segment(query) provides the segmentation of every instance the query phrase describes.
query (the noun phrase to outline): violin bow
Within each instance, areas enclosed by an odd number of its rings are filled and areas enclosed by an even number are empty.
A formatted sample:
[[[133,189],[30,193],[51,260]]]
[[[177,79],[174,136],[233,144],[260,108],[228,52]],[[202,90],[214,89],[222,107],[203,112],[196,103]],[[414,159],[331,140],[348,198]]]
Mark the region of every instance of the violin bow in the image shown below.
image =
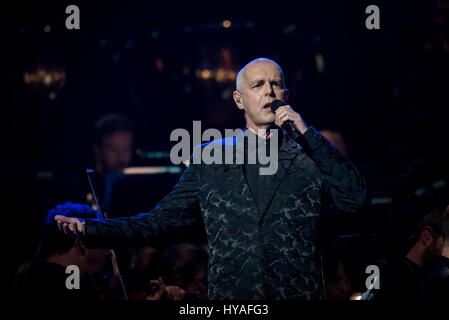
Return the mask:
[[[86,171],[94,201],[97,207],[96,214],[98,219],[106,219],[108,218],[105,212],[102,212],[101,209],[100,204],[96,195],[92,177],[90,176],[94,173],[94,169],[87,169]],[[119,269],[116,256],[115,251],[114,249],[110,249],[112,265],[113,267],[114,275],[118,277],[121,285],[122,290],[125,300],[128,300],[128,298],[121,274],[119,270]]]

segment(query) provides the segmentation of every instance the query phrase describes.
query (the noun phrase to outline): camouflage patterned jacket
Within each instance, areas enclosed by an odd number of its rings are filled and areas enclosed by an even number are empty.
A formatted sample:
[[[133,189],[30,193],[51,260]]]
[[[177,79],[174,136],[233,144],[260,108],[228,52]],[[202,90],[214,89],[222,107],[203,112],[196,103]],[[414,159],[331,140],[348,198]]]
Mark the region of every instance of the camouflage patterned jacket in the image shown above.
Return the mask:
[[[363,178],[355,167],[330,143],[312,127],[303,135],[312,152],[306,154],[303,148],[283,142],[279,149],[278,169],[274,176],[274,182],[265,193],[271,196],[266,208],[259,209],[246,182],[241,164],[191,164],[185,171],[174,189],[150,212],[131,217],[105,220],[93,219],[86,221],[88,243],[110,247],[119,243],[147,242],[169,232],[176,232],[176,228],[190,225],[203,218],[210,252],[208,271],[209,299],[323,299],[319,254],[317,248],[321,215],[330,198],[341,211],[354,212],[366,202],[366,186]],[[241,134],[234,137],[212,142],[222,144],[223,148],[235,148],[240,141]]]

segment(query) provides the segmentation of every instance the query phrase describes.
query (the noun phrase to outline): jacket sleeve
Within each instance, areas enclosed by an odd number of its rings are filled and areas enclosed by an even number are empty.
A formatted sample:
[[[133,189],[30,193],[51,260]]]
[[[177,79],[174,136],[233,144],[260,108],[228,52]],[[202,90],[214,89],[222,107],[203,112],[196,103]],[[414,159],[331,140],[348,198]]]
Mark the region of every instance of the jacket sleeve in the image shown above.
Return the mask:
[[[178,182],[167,196],[166,196],[158,203],[154,209],[146,213],[142,213],[135,216],[112,219],[86,219],[86,235],[83,240],[88,247],[111,247],[135,244],[149,243],[168,233],[191,225],[201,219],[201,214],[198,197],[201,178],[201,165],[193,164],[191,156],[190,166],[183,173]]]
[[[310,128],[304,133],[303,137],[308,145],[310,151],[309,155],[317,165],[324,176],[326,192],[327,192],[338,209],[345,212],[354,212],[358,210],[367,203],[368,193],[365,180],[355,166],[322,135],[312,127],[308,127]]]

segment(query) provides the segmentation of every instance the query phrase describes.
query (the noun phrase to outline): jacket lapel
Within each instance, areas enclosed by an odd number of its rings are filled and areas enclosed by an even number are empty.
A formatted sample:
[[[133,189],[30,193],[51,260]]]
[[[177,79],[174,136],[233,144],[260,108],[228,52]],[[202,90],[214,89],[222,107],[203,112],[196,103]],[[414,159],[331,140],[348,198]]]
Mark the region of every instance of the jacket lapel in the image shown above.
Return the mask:
[[[240,186],[242,186],[242,190],[241,197],[245,199],[251,200],[252,203],[258,211],[260,216],[261,212],[257,203],[254,195],[248,183],[244,173],[244,165],[242,162],[241,164],[237,163],[237,154],[238,150],[237,146],[242,143],[244,143],[244,133],[247,129],[246,127],[241,133],[233,137],[232,143],[233,151],[233,160],[232,164],[228,165],[229,169],[229,174],[235,176]]]
[[[284,139],[279,150],[278,157],[278,171],[274,174],[272,183],[269,184],[266,188],[266,196],[268,197],[269,201],[266,202],[266,206],[264,208],[260,208],[261,212],[261,216],[259,220],[259,224],[261,223],[267,212],[275,196],[277,191],[287,172],[294,160],[298,154],[298,150],[299,146],[292,146]]]
[[[229,174],[234,175],[243,187],[242,196],[246,199],[253,199],[253,204],[257,209],[260,215],[259,223],[261,223],[272,202],[275,195],[289,168],[298,154],[298,149],[302,149],[299,145],[294,146],[290,144],[283,138],[278,153],[278,168],[276,172],[273,176],[273,181],[266,188],[266,195],[269,199],[264,208],[259,208],[255,197],[250,187],[244,174],[244,164],[237,164],[236,154],[237,156],[237,145],[243,142],[243,135],[247,127],[240,134],[236,135],[232,141],[232,145],[234,149],[233,156],[233,164],[229,164]],[[278,133],[282,135],[282,132]]]

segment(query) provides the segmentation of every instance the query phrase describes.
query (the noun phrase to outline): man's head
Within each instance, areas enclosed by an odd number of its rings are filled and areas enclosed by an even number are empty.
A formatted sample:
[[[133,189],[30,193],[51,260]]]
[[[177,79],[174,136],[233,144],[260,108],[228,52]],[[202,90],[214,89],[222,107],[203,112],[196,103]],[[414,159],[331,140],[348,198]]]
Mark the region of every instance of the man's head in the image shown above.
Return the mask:
[[[341,239],[335,239],[334,241],[326,243],[321,246],[323,274],[325,283],[326,297],[327,300],[348,300],[352,292],[353,281],[351,275],[351,260],[347,249],[348,247],[346,242]]]
[[[55,215],[63,215],[67,217],[84,219],[89,218],[96,218],[96,213],[90,206],[70,202],[66,202],[48,211],[41,228],[40,245],[40,256],[43,261],[57,263],[62,265],[73,264],[78,265],[82,273],[87,271],[86,266],[93,273],[101,271],[103,269],[106,259],[109,254],[108,250],[100,249],[89,249],[84,246],[78,238],[71,237],[59,231],[54,219]]]
[[[128,166],[132,159],[134,139],[134,124],[127,118],[121,115],[115,114],[109,114],[97,121],[93,130],[93,149],[96,160],[96,168],[98,172],[120,171]]]
[[[286,103],[288,99],[288,90],[285,86],[284,76],[281,67],[275,62],[266,58],[259,58],[250,62],[239,71],[236,81],[236,89],[233,94],[234,101],[239,109],[244,110],[248,128],[257,129],[267,129],[275,120],[275,116],[269,107],[273,100],[278,99]]]
[[[409,240],[413,245],[410,251],[419,252],[422,262],[431,262],[441,254],[445,240],[444,233],[444,226],[449,217],[449,211],[446,210],[443,214],[441,211],[433,211],[423,217],[417,225],[414,232]]]

